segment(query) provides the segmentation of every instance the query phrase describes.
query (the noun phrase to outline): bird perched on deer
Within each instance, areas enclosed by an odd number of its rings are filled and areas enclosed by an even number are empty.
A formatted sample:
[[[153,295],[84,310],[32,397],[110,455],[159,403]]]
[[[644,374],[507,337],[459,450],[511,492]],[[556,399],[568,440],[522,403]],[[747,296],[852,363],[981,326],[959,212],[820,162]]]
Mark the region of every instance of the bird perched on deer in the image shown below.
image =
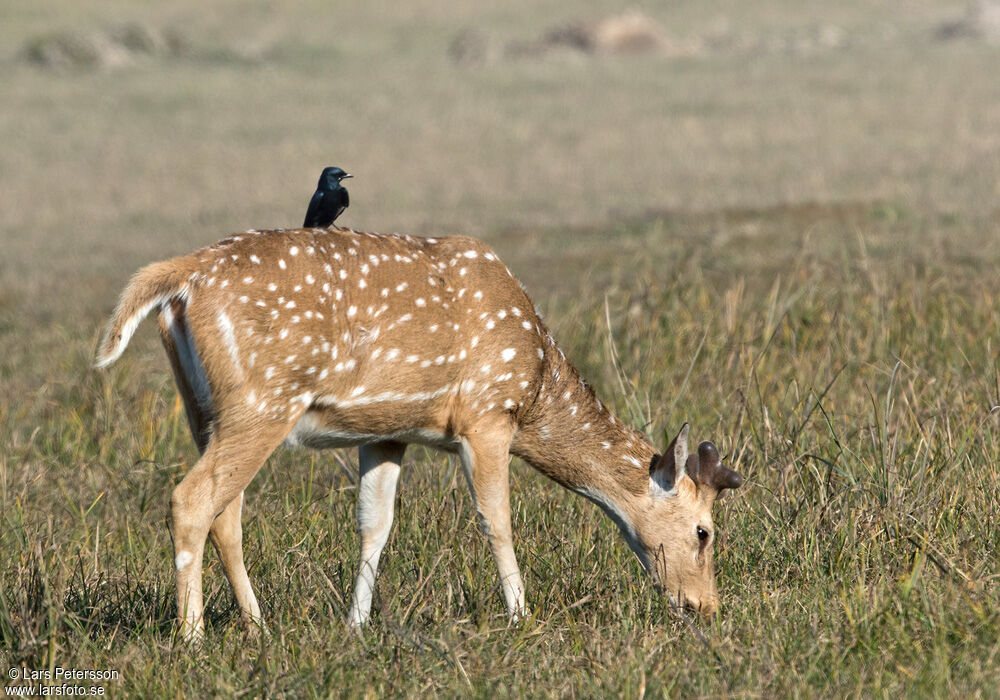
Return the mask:
[[[352,178],[354,176],[338,167],[327,167],[323,171],[319,179],[316,190],[309,203],[303,226],[324,228],[330,226],[343,212],[349,205],[349,194],[347,190],[340,182],[344,179]]]
[[[513,548],[508,473],[510,453],[519,456],[554,481],[596,503],[613,520],[648,574],[673,598],[709,614],[718,607],[712,553],[712,505],[721,490],[741,486],[741,476],[724,465],[714,444],[704,441],[689,455],[686,423],[663,452],[656,450],[645,435],[624,424],[598,399],[558,347],[517,279],[489,247],[468,237],[419,238],[331,229],[247,231],[191,254],[143,267],[126,287],[99,349],[97,366],[108,365],[120,356],[143,316],[156,310],[161,335],[201,458],[173,491],[170,518],[182,632],[191,639],[203,633],[202,555],[209,534],[246,620],[260,623],[260,610],[243,563],[240,523],[244,489],[279,444],[319,448],[360,445],[358,504],[361,558],[348,622],[358,628],[368,620],[379,557],[390,533],[398,475],[407,443],[430,445],[459,454],[480,522],[495,560],[508,613],[514,619],[526,613],[525,590]]]

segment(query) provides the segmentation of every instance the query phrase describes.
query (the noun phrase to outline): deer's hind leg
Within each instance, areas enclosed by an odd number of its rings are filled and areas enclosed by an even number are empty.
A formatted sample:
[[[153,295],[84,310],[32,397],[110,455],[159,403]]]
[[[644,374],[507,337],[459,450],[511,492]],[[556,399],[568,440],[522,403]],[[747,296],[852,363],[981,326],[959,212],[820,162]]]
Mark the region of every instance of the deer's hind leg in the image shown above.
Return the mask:
[[[241,517],[244,494],[242,490],[214,520],[209,531],[210,538],[220,558],[225,576],[229,582],[241,611],[241,615],[252,631],[264,627],[259,605],[251,585],[245,565],[242,546],[242,532]]]
[[[173,300],[170,305],[162,309],[158,317],[161,338],[173,372],[178,391],[183,401],[190,429],[199,453],[204,455],[212,434],[213,410],[207,377],[186,321],[186,307],[182,300]],[[213,544],[220,558],[225,575],[230,584],[245,621],[259,624],[261,619],[260,608],[252,589],[243,559],[241,515],[243,502],[242,490],[213,521],[209,532]]]
[[[290,431],[291,424],[286,421],[270,421],[262,431],[259,416],[244,422],[244,444],[240,443],[239,426],[234,426],[233,432],[221,431],[228,439],[220,438],[220,426],[216,425],[215,410],[205,370],[186,321],[186,308],[182,301],[176,300],[160,311],[159,323],[161,338],[173,371],[178,389],[184,403],[192,435],[202,457],[194,468],[175,490],[172,503],[172,528],[178,589],[178,612],[182,621],[182,631],[188,638],[199,635],[203,627],[201,581],[202,556],[206,529],[210,536],[245,621],[261,625],[260,608],[251,586],[243,558],[241,516],[244,488],[271,452]]]
[[[174,545],[178,607],[183,637],[190,639],[198,637],[203,633],[202,564],[205,541],[210,531],[242,609],[249,618],[259,620],[260,614],[243,564],[239,520],[242,492],[272,452],[290,432],[292,423],[272,421],[238,425],[218,425],[201,459],[173,491],[171,505],[171,528]]]

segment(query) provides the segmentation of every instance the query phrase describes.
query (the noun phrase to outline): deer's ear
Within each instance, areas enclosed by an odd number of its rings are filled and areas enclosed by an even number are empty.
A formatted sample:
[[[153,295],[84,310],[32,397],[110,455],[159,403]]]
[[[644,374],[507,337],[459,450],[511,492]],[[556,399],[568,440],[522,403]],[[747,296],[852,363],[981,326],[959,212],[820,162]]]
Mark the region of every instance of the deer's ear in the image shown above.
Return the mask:
[[[689,426],[686,422],[679,432],[667,447],[663,454],[658,457],[650,466],[650,490],[652,495],[669,496],[676,494],[677,483],[683,478],[688,457],[687,441],[689,430]]]

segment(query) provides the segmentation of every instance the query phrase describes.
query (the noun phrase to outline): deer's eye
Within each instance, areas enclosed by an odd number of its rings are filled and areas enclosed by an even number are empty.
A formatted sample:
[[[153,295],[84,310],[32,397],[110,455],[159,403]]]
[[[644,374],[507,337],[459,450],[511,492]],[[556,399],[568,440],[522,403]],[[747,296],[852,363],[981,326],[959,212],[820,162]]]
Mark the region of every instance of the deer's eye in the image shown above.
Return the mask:
[[[697,529],[697,535],[701,543],[703,544],[708,541],[709,535],[708,531],[703,528],[699,526]]]

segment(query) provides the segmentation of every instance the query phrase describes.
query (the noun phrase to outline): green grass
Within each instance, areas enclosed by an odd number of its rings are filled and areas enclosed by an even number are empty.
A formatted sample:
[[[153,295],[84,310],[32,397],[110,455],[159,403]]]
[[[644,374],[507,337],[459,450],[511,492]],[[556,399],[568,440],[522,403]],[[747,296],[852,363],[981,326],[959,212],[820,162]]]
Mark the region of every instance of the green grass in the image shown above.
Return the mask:
[[[646,581],[612,524],[595,508],[519,464],[513,470],[516,544],[534,617],[508,628],[492,562],[455,463],[435,452],[413,447],[401,482],[397,523],[380,571],[371,626],[360,640],[346,634],[344,622],[356,563],[354,526],[355,453],[277,452],[247,491],[246,556],[272,634],[261,642],[246,639],[213,553],[206,570],[209,633],[205,645],[192,653],[175,639],[170,543],[164,522],[170,489],[196,457],[163,361],[133,350],[106,375],[87,369],[87,344],[77,344],[65,366],[79,381],[55,385],[0,414],[1,551],[0,649],[7,664],[117,667],[125,678],[113,689],[134,696],[245,692],[321,696],[424,692],[479,695],[992,695],[1000,679],[997,254],[979,245],[979,258],[955,248],[978,240],[975,230],[884,205],[729,212],[712,217],[672,217],[615,231],[617,263],[594,262],[605,231],[553,232],[545,239],[593,246],[590,261],[621,280],[589,287],[583,275],[574,297],[547,296],[550,320],[567,352],[622,414],[657,438],[686,419],[699,439],[713,438],[747,477],[745,488],[719,501],[717,556],[722,615],[695,632]],[[789,241],[794,230],[826,230],[813,244],[803,235],[796,244],[749,251],[744,238],[751,231]],[[619,374],[608,357],[610,341],[619,357]],[[663,267],[665,257],[692,262]]]

